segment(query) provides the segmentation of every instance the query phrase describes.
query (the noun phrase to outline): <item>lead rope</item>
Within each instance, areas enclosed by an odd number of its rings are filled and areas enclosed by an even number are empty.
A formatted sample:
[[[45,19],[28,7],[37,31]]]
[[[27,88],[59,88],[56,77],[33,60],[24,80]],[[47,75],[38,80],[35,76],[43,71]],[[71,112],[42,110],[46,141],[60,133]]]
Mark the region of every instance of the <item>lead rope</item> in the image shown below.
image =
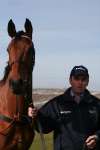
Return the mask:
[[[86,145],[84,142],[82,150],[89,150],[89,149]]]
[[[40,120],[37,120],[38,126],[39,131],[41,140],[41,150],[46,150],[46,147],[45,140],[42,130],[41,125],[39,121]]]
[[[40,139],[41,139],[41,150],[48,150],[46,149],[45,139],[42,131],[42,128],[39,119],[37,120],[37,125],[38,125],[39,133],[40,133]],[[33,107],[34,107],[34,103],[32,99]],[[33,119],[32,119],[32,125],[34,121],[33,121]],[[32,81],[32,77],[31,77],[31,81]],[[32,83],[33,83],[33,82]],[[33,87],[33,86],[32,86]],[[33,88],[32,89],[33,89]]]
[[[14,117],[15,121],[17,119],[19,122],[19,116],[20,118],[19,113],[19,108],[18,104],[19,106],[18,101],[18,95],[16,95],[16,112]]]
[[[82,150],[86,150],[86,144],[84,142],[82,149]]]

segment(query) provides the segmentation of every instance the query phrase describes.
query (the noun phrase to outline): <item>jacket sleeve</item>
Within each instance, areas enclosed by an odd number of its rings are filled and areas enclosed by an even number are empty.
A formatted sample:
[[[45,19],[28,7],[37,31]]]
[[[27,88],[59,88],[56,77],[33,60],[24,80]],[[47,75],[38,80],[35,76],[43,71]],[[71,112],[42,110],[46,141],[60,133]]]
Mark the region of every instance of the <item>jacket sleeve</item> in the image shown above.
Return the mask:
[[[97,138],[100,143],[100,102],[99,102],[98,103],[98,118],[97,131],[94,133],[96,134],[98,138]],[[100,101],[100,98],[99,100],[97,101]]]
[[[96,107],[97,105],[97,119],[98,117],[97,122],[97,126],[96,130],[94,134],[96,135],[97,146],[95,147],[99,150],[100,148],[100,99],[98,99],[96,98],[97,103]]]
[[[39,130],[39,124],[40,124],[42,132],[44,133],[48,133],[56,129],[58,125],[57,117],[57,113],[56,102],[53,100],[55,99],[52,100],[47,103],[42,107],[39,109],[37,117],[35,123],[35,127],[38,132]]]

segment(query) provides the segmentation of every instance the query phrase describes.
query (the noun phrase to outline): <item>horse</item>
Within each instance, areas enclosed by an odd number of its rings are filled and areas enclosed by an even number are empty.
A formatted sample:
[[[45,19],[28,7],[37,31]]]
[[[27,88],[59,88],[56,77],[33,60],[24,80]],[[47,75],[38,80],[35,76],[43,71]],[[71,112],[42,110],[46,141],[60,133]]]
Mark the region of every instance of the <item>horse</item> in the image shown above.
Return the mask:
[[[3,78],[0,82],[0,150],[28,150],[33,141],[34,137],[34,132],[33,127],[31,123],[31,119],[27,116],[27,108],[29,103],[32,102],[32,73],[35,62],[35,50],[34,45],[32,41],[32,37],[33,29],[31,21],[27,18],[24,25],[25,31],[21,30],[21,31],[16,32],[16,28],[14,23],[11,18],[8,23],[8,34],[11,38],[11,40],[7,47],[8,57],[8,62],[6,67],[5,68],[5,72]]]

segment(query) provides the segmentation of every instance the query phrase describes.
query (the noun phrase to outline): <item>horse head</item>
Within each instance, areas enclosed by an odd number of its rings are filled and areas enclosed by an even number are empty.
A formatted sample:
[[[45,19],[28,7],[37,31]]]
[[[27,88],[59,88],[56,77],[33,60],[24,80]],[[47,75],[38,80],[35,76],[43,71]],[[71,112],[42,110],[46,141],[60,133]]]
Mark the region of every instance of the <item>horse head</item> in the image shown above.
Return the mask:
[[[7,79],[8,81],[9,86],[13,92],[15,94],[19,94],[21,95],[25,93],[27,88],[26,88],[29,84],[31,76],[32,76],[32,72],[35,61],[35,52],[34,45],[32,41],[32,34],[33,30],[32,25],[29,19],[26,19],[24,27],[25,27],[25,31],[20,31],[16,32],[16,28],[15,25],[11,19],[8,23],[8,33],[11,38],[11,42],[9,44],[7,49],[9,56],[8,67],[9,65],[9,75]]]

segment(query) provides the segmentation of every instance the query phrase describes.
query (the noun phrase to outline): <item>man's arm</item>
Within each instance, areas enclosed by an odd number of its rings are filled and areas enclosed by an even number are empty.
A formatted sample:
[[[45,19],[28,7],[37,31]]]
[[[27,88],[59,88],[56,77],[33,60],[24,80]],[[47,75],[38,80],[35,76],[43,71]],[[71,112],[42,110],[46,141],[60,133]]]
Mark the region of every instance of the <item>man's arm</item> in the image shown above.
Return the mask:
[[[54,108],[52,104],[52,102],[49,102],[46,104],[38,110],[39,109],[30,107],[28,109],[28,115],[30,118],[31,116],[34,121],[34,124],[37,131],[39,131],[38,126],[40,123],[41,127],[43,133],[48,133],[55,129],[57,127],[56,116],[56,110],[54,110]]]
[[[92,149],[96,147],[96,146],[100,141],[100,99],[97,99],[96,97],[96,101],[98,101],[97,104],[97,118],[98,116],[97,121],[98,119],[97,124],[98,128],[97,126],[97,131],[95,131],[94,135],[89,136],[86,140],[85,143],[86,141],[86,147],[87,145],[88,149]]]

